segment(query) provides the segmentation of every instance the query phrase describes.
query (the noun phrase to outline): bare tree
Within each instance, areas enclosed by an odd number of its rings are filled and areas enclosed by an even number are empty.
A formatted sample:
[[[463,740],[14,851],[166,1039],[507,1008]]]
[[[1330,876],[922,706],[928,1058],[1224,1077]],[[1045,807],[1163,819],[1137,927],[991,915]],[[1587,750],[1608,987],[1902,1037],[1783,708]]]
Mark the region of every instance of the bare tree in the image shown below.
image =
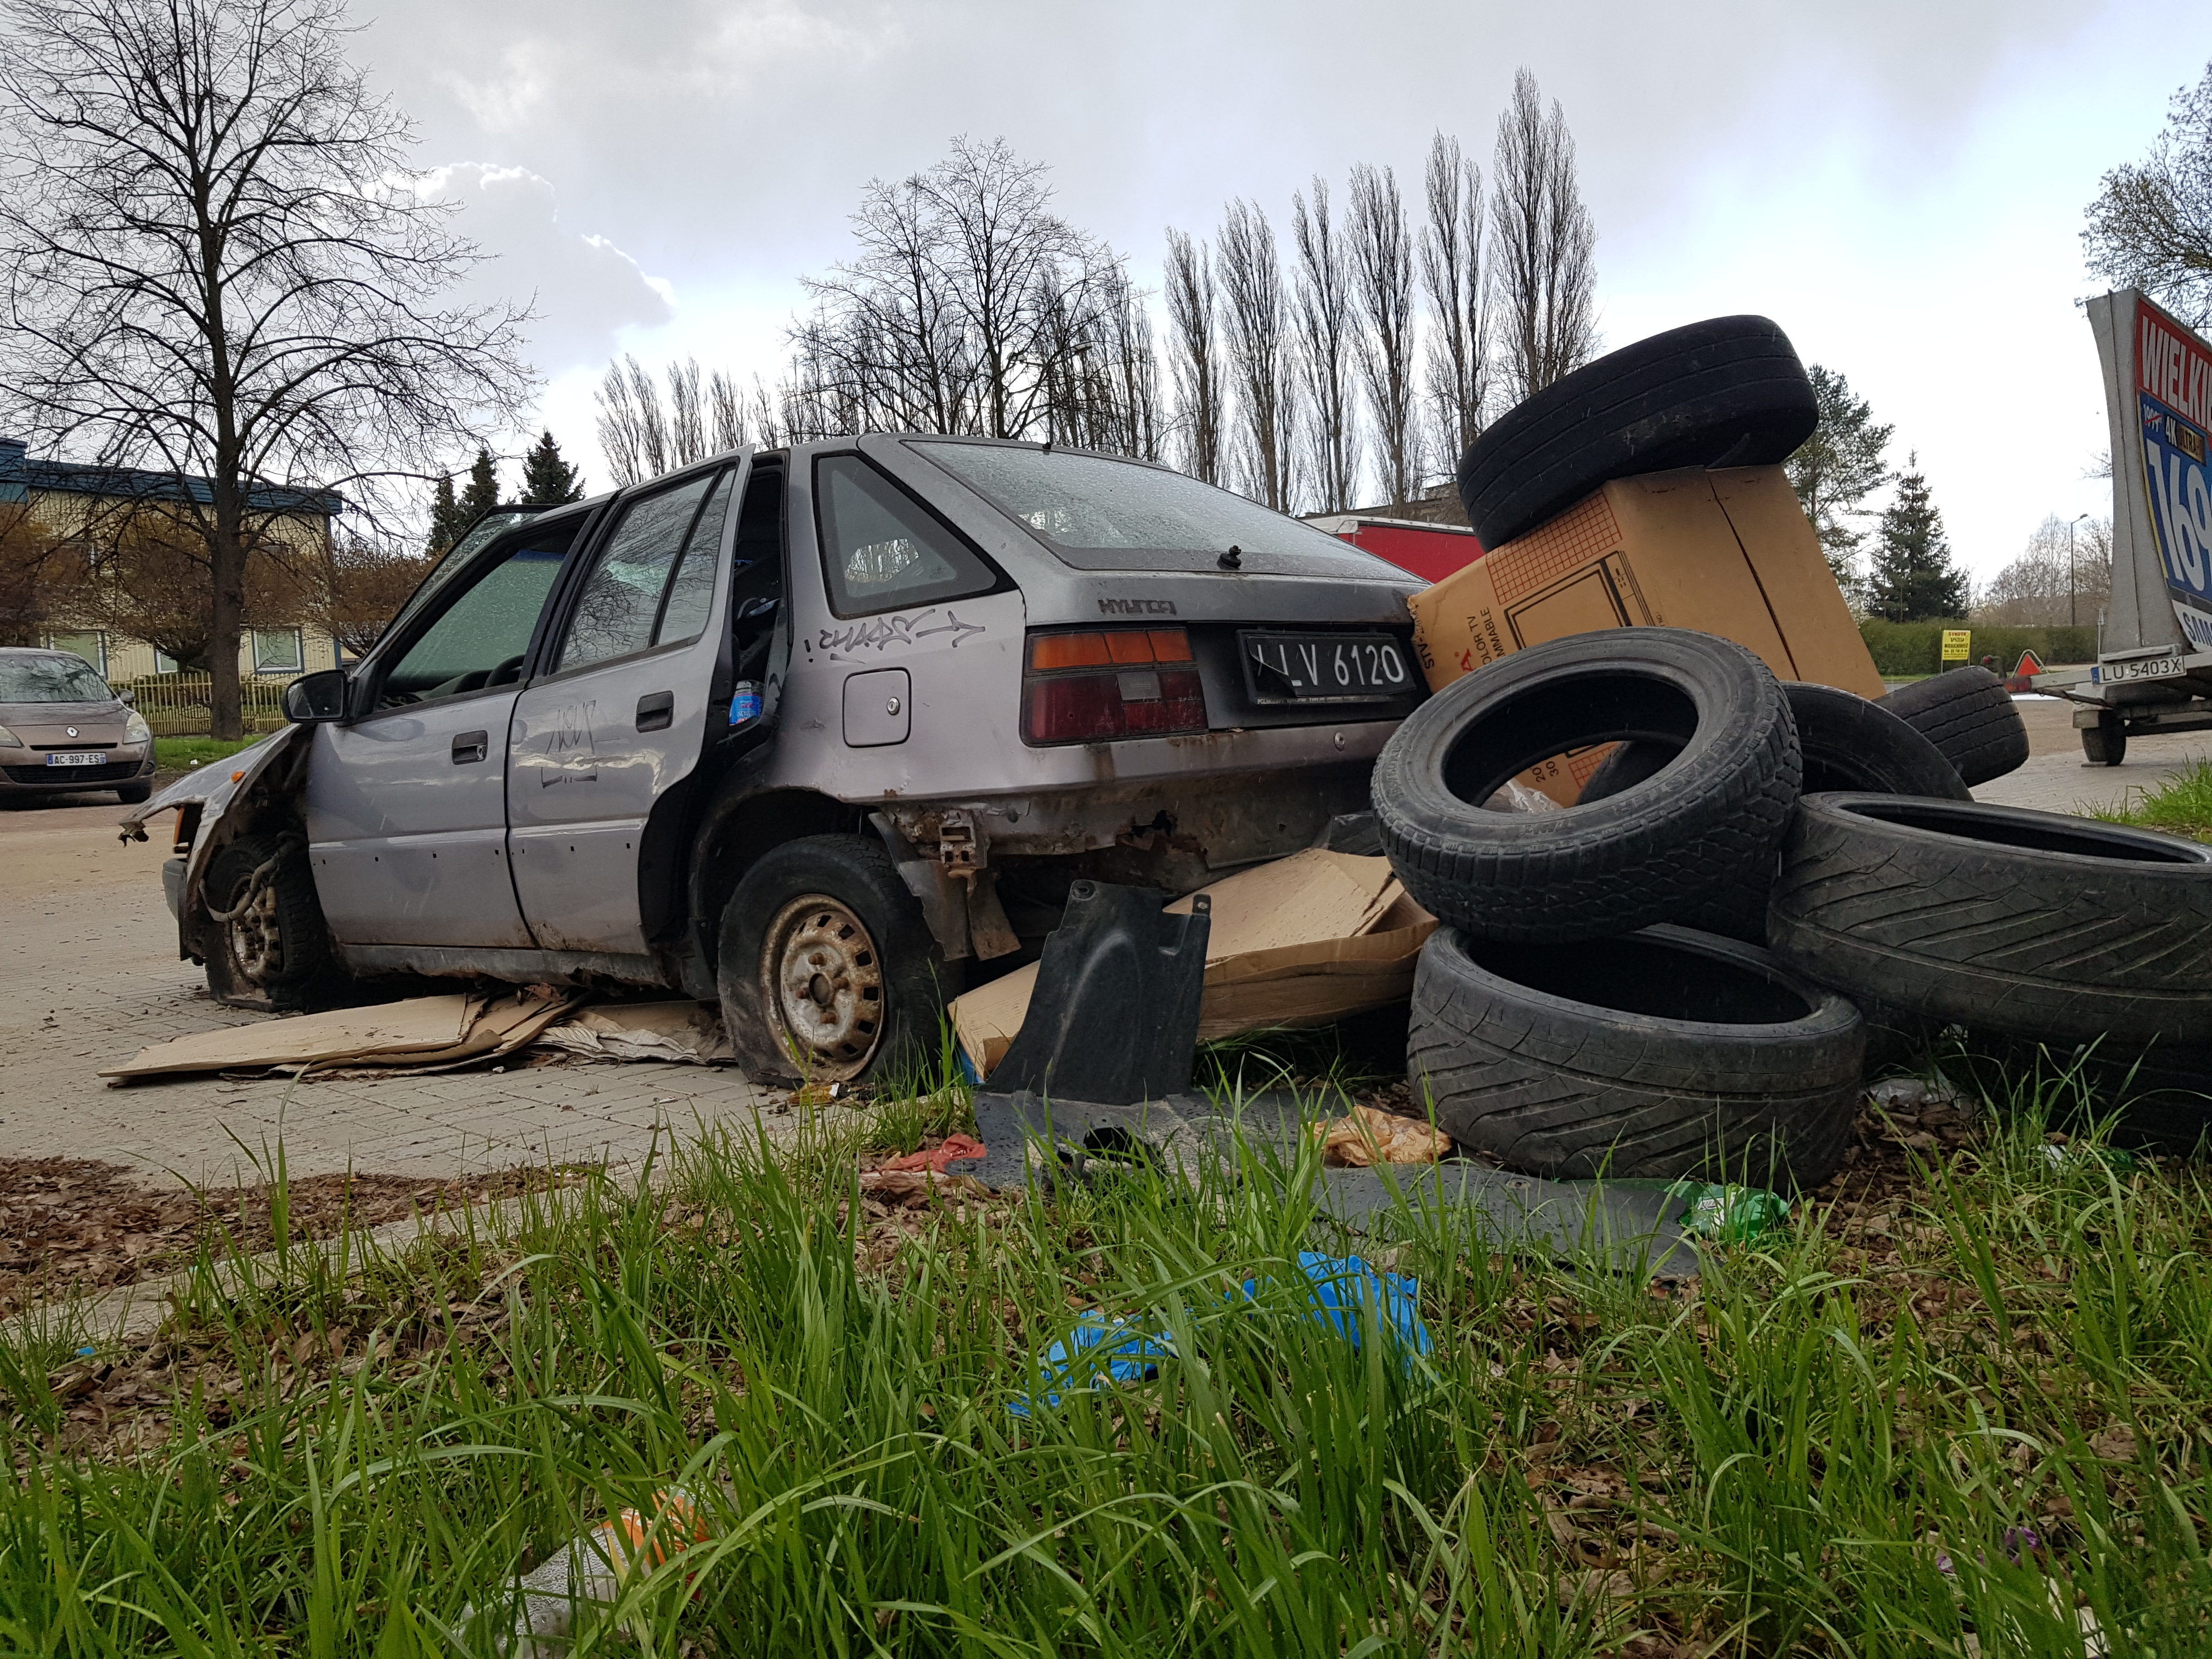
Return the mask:
[[[1149,352],[1115,319],[1127,285],[1116,255],[1054,212],[1043,166],[1021,161],[1002,140],[981,145],[957,137],[947,159],[896,185],[872,182],[854,219],[860,257],[806,284],[816,308],[790,332],[798,363],[787,408],[794,430],[833,422],[844,429],[905,428],[1018,438],[1060,430],[1070,417],[1067,398],[1101,396],[1144,374],[1141,360],[1122,373],[1109,357],[1124,344]],[[1121,416],[1086,406],[1081,420],[1116,427]]]
[[[1419,463],[1417,441],[1413,295],[1414,277],[1413,245],[1394,172],[1362,164],[1352,169],[1349,216],[1354,287],[1364,324],[1358,356],[1376,427],[1375,448],[1379,481],[1392,504],[1401,507],[1413,497]]]
[[[700,367],[695,356],[680,363],[671,362],[666,370],[669,394],[669,448],[671,466],[683,466],[704,459],[713,452],[708,444],[708,416]]]
[[[1503,354],[1510,395],[1517,401],[1553,383],[1589,359],[1595,347],[1594,248],[1597,233],[1579,195],[1575,146],[1557,100],[1546,112],[1534,76],[1524,68],[1516,71],[1512,102],[1498,123],[1491,202],[1493,233],[1491,269],[1500,318]]]
[[[729,374],[716,369],[708,379],[707,396],[712,416],[713,434],[712,448],[717,453],[736,447],[746,441],[746,397]]]
[[[511,307],[455,307],[445,297],[479,256],[447,228],[451,207],[412,187],[412,128],[345,59],[343,0],[9,0],[0,82],[0,247],[8,327],[0,331],[0,381],[15,413],[52,445],[136,471],[131,491],[171,506],[207,617],[215,735],[241,735],[238,659],[249,553],[259,526],[297,505],[286,486],[340,487],[372,508],[404,479],[436,477],[436,459],[516,418],[533,382],[518,356],[523,313]]]
[[[1217,334],[1218,301],[1211,254],[1206,244],[1171,228],[1167,231],[1166,294],[1170,321],[1171,367],[1184,471],[1206,483],[1217,483],[1221,480],[1225,391]]]
[[[2062,625],[2094,623],[2109,599],[2112,530],[2110,520],[2085,516],[2071,524],[2053,514],[2033,530],[2023,554],[2003,568],[1976,596],[1970,617],[1977,623],[2006,625]]]
[[[1426,164],[1425,183],[1427,219],[1419,249],[1423,283],[1429,298],[1428,374],[1440,459],[1448,471],[1483,429],[1491,394],[1491,362],[1493,349],[1490,288],[1486,280],[1483,185],[1479,167],[1463,155],[1458,140],[1440,132],[1434,137]]]
[[[427,573],[431,559],[409,551],[404,544],[360,537],[332,536],[325,551],[319,579],[310,592],[305,613],[351,656],[361,656],[369,649]]]
[[[1321,511],[1340,512],[1351,508],[1358,485],[1359,452],[1352,364],[1357,330],[1346,252],[1339,228],[1331,222],[1327,182],[1317,175],[1312,180],[1313,200],[1310,213],[1302,195],[1293,198],[1293,238],[1297,254],[1295,312],[1299,362],[1304,376],[1315,489]]]
[[[2178,90],[2171,100],[2168,119],[2144,162],[2117,167],[2105,174],[2097,197],[2088,206],[2082,240],[2089,267],[2116,284],[2140,287],[2197,329],[2212,323],[2212,64],[2196,86]]]
[[[611,362],[594,395],[599,409],[596,428],[599,446],[617,488],[626,487],[644,477],[643,442],[640,411],[631,389],[631,381],[621,364]]]
[[[1295,499],[1294,445],[1297,388],[1286,334],[1286,305],[1275,237],[1262,210],[1240,199],[1230,203],[1218,242],[1227,348],[1237,385],[1237,457],[1244,492],[1277,511],[1290,511]]]

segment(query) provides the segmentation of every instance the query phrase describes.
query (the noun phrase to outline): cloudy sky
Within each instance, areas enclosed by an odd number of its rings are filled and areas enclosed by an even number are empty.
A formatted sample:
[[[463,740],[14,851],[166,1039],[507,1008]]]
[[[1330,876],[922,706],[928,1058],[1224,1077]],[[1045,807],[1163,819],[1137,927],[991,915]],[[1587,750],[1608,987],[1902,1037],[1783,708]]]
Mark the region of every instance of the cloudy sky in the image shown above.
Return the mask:
[[[774,380],[800,277],[849,253],[848,216],[868,179],[901,177],[937,161],[955,133],[999,137],[1051,167],[1061,211],[1127,253],[1140,282],[1156,288],[1164,226],[1210,234],[1228,197],[1253,198],[1282,223],[1292,193],[1317,172],[1339,185],[1354,161],[1389,164],[1413,183],[1431,133],[1450,131],[1485,161],[1517,64],[1565,105],[1597,228],[1601,331],[1609,346],[1708,314],[1759,311],[1782,322],[1805,357],[1840,370],[1897,430],[1896,460],[1917,448],[1962,557],[1984,579],[2016,553],[2044,515],[2109,511],[2109,486],[2083,477],[2106,442],[2076,232],[2101,172],[2144,152],[2173,93],[2212,58],[2212,9],[2022,0],[1857,0],[1850,6],[1583,4],[1546,9],[1479,0],[1062,4],[672,0],[359,0],[358,55],[420,124],[421,154],[494,262],[483,280],[538,301],[535,358],[548,381],[541,416],[600,485],[590,390],[611,353],[631,350],[649,365],[682,356]]]

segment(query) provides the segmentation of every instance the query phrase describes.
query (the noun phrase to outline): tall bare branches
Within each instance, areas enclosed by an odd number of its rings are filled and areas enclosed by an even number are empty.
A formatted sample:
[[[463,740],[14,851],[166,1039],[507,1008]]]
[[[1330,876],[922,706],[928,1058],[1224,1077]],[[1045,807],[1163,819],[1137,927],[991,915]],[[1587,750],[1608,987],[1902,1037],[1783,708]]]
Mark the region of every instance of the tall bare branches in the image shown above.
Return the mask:
[[[1416,425],[1413,289],[1414,282],[1413,246],[1393,170],[1361,164],[1352,170],[1349,216],[1354,289],[1364,324],[1358,357],[1375,424],[1375,453],[1380,483],[1392,505],[1401,506],[1413,497],[1419,465]]]
[[[1358,328],[1342,228],[1331,221],[1327,181],[1316,175],[1310,212],[1303,195],[1293,197],[1293,239],[1297,256],[1295,313],[1299,364],[1304,378],[1314,487],[1322,512],[1341,512],[1352,507],[1358,485],[1360,457],[1352,364]]]
[[[1170,359],[1183,471],[1206,483],[1218,483],[1222,475],[1225,386],[1217,330],[1218,304],[1211,253],[1206,244],[1171,228],[1167,232],[1165,286],[1170,323]]]
[[[9,0],[0,76],[0,252],[8,327],[0,331],[0,378],[15,416],[61,450],[153,475],[146,491],[173,505],[184,556],[199,568],[208,618],[216,735],[239,734],[238,654],[249,547],[261,522],[298,504],[274,486],[341,486],[371,506],[399,479],[437,477],[439,459],[518,415],[533,379],[519,360],[520,313],[511,307],[457,307],[446,298],[478,255],[447,228],[448,207],[416,191],[410,173],[413,130],[345,59],[343,0]]]
[[[1594,225],[1580,198],[1574,143],[1557,100],[1545,112],[1535,77],[1524,68],[1516,72],[1511,104],[1498,122],[1491,204],[1493,235],[1492,269],[1501,324],[1503,362],[1511,396],[1519,400],[1559,380],[1590,357],[1595,347]]]
[[[2141,287],[2196,328],[2212,323],[2212,63],[2197,84],[2174,94],[2166,125],[2143,162],[2118,167],[2103,175],[2097,198],[2088,205],[2082,240],[2087,264],[2115,284]]]
[[[1272,508],[1287,511],[1294,505],[1297,387],[1286,335],[1287,309],[1275,236],[1262,210],[1240,198],[1230,204],[1218,240],[1226,342],[1237,392],[1234,453],[1243,491]]]
[[[1494,343],[1486,260],[1483,185],[1478,167],[1463,155],[1458,139],[1439,132],[1434,137],[1425,167],[1425,187],[1427,222],[1420,240],[1419,262],[1430,310],[1427,357],[1430,396],[1433,405],[1439,459],[1448,470],[1483,429],[1491,394],[1491,368]]]
[[[826,276],[806,282],[815,310],[790,333],[797,362],[785,410],[793,432],[906,429],[1012,437],[1053,435],[1150,454],[1158,449],[1156,362],[1149,321],[1141,317],[1118,255],[1054,213],[1043,166],[1021,161],[1002,140],[983,144],[959,137],[946,160],[896,185],[872,182],[853,221],[861,253]]]

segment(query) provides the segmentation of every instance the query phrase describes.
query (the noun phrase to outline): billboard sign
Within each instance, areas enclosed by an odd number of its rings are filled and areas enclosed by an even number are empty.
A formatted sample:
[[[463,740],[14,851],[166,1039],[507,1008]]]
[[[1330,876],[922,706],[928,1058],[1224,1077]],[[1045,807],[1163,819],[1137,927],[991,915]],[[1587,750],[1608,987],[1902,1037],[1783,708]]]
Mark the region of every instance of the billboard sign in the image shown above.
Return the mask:
[[[2115,512],[2114,622],[2121,626],[2107,647],[2177,645],[2185,653],[2212,651],[2212,470],[2208,470],[2208,433],[2212,433],[2212,345],[2134,290],[2124,290],[2089,303],[2106,367],[2113,437]],[[2155,614],[2167,606],[2179,626],[2179,639]]]

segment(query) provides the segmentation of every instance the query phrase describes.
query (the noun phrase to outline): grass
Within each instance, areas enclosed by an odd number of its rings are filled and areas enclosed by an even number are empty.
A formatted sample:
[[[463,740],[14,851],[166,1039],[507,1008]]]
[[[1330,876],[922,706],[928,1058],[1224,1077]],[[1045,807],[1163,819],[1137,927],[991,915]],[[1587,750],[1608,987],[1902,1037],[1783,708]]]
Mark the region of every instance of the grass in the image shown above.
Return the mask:
[[[1927,1155],[1903,1200],[1808,1206],[1766,1247],[1714,1256],[1694,1289],[1669,1294],[1600,1267],[1498,1257],[1453,1216],[1401,1208],[1387,1238],[1341,1239],[1313,1208],[1311,1150],[1287,1170],[1250,1151],[1242,1179],[1130,1180],[1042,1202],[956,1194],[925,1209],[890,1210],[855,1185],[854,1155],[962,1121],[959,1093],[921,1080],[859,1136],[810,1127],[780,1149],[738,1133],[699,1133],[634,1183],[600,1177],[456,1238],[343,1263],[299,1249],[250,1272],[208,1249],[169,1326],[150,1346],[88,1354],[82,1316],[63,1307],[0,1343],[0,1647],[35,1655],[491,1654],[499,1620],[464,1619],[582,1528],[676,1481],[698,1494],[714,1533],[584,1620],[574,1652],[740,1655],[2082,1654],[2081,1608],[2130,1656],[2201,1654],[2212,1638],[2212,1194],[2198,1164],[2122,1170],[2087,1152],[2049,1154],[2064,1079],[2018,1083],[1971,1148]],[[1291,1265],[1299,1249],[1352,1248],[1417,1277],[1434,1354],[1407,1366],[1374,1333],[1358,1348],[1310,1321]],[[1017,1418],[1039,1354],[1092,1305],[1174,1337],[1159,1376]]]
[[[2151,792],[2130,791],[2130,799],[2119,808],[2097,811],[2094,815],[2107,821],[2146,826],[2202,839],[2212,839],[2212,761],[2198,760]]]
[[[261,740],[261,734],[234,740],[216,739],[208,737],[156,738],[155,747],[157,769],[163,772],[180,772],[228,758]]]

